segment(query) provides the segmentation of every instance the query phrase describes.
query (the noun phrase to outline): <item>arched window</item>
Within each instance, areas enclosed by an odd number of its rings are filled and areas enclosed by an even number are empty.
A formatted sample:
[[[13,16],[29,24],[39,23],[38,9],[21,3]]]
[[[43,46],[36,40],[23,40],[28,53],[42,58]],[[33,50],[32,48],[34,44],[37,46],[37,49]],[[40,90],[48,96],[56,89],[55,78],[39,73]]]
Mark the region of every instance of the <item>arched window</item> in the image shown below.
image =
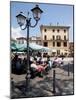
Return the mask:
[[[44,29],[44,32],[48,31],[46,30],[48,29]]]
[[[58,28],[57,32],[59,33],[60,31]]]
[[[64,28],[64,33],[66,33],[66,30]]]
[[[66,35],[64,35],[64,40],[66,40]]]
[[[45,34],[44,36],[44,40],[47,40],[47,36]]]
[[[55,32],[55,29],[51,30],[54,32]]]
[[[61,42],[57,42],[57,47],[60,47],[61,46]]]
[[[53,40],[55,40],[55,36],[53,34],[52,38],[53,36]]]

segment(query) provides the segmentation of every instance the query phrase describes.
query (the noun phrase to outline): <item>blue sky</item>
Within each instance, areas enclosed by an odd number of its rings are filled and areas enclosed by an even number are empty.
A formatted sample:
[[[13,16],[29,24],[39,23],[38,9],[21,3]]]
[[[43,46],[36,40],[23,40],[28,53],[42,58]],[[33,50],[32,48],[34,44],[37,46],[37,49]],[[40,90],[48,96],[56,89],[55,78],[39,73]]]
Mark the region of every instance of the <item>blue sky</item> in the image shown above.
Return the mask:
[[[23,2],[25,3],[17,2],[11,2],[11,29],[13,30],[12,34],[14,38],[16,36],[17,38],[17,34],[19,36],[26,36],[27,33],[26,30],[22,31],[20,30],[18,25],[17,22],[16,15],[19,14],[20,10],[21,11],[25,14],[26,17],[27,15],[28,10],[30,13],[30,17],[32,17],[32,22],[30,23],[34,24],[35,22],[33,19],[32,12],[30,10],[35,7],[36,4],[38,4],[41,9],[43,10],[43,15],[42,13],[41,18],[38,24],[35,28],[30,28],[30,36],[39,36],[40,34],[40,25],[50,25],[51,22],[53,26],[54,25],[58,25],[57,24],[58,21],[59,25],[68,26],[70,26],[69,40],[72,41],[73,41],[73,6],[69,5],[70,6],[66,5],[62,5],[48,4],[44,4],[33,3],[29,3]]]

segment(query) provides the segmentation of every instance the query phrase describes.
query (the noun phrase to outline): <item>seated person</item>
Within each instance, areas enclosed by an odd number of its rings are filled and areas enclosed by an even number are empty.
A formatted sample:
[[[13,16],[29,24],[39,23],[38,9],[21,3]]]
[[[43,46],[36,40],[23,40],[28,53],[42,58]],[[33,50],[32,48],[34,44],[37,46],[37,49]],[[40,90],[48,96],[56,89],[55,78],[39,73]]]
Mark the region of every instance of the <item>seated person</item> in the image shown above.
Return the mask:
[[[43,77],[43,72],[45,71],[45,67],[44,66],[39,64],[38,62],[37,65],[38,69],[37,67],[38,75],[39,77]]]
[[[30,66],[31,78],[34,78],[36,76],[37,72],[37,68],[36,61],[33,61]]]
[[[36,61],[33,61],[32,65],[31,63],[31,69],[33,69],[32,72],[33,75],[35,71],[37,75],[41,77],[42,77],[42,73],[44,70],[44,68],[41,64],[40,66],[38,62],[36,65]]]
[[[39,72],[44,70],[44,67],[38,63],[36,65],[36,61],[33,61],[32,65],[31,63],[31,68],[32,68]]]
[[[41,64],[42,63],[41,58],[41,56],[37,61],[37,63]]]
[[[38,68],[36,64],[36,61],[34,61],[32,62],[30,67],[34,69],[35,70],[39,69]]]
[[[62,58],[57,57],[54,59],[54,63],[58,66],[62,66],[60,65],[64,63],[63,62]]]
[[[52,63],[53,63],[50,59],[48,62],[50,70],[52,67]]]
[[[52,66],[50,61],[46,61],[44,62],[45,64],[45,71],[47,72],[51,69],[51,65]]]
[[[16,62],[16,70],[17,74],[21,74],[22,70],[21,65],[21,59],[19,57]]]
[[[45,69],[42,64],[37,63],[37,71],[40,72],[45,70]]]

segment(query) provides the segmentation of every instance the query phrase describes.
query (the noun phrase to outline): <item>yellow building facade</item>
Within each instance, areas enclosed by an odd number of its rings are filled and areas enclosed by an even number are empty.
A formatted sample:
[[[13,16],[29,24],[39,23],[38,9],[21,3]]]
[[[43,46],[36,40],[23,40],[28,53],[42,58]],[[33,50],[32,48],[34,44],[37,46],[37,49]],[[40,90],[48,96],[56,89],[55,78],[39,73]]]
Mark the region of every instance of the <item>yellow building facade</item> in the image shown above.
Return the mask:
[[[50,26],[42,25],[40,27],[41,35],[41,39],[42,45],[51,49],[52,51],[53,56],[54,54],[57,55],[65,54],[66,56],[68,54],[69,46],[69,28],[71,27],[67,26],[58,26],[60,25],[55,26],[51,26],[50,24]]]

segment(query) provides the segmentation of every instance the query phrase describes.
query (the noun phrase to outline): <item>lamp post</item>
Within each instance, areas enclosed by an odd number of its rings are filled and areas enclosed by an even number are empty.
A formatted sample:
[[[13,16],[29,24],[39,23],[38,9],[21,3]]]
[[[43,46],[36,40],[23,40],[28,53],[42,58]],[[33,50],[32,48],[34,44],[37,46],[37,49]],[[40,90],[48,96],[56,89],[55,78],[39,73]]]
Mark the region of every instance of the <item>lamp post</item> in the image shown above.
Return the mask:
[[[53,94],[56,95],[56,74],[55,67],[56,69],[56,64],[54,64],[53,67]]]
[[[18,23],[22,31],[23,30],[27,29],[27,68],[26,81],[26,91],[29,91],[30,75],[30,69],[29,62],[30,58],[29,51],[29,29],[30,27],[33,28],[37,25],[39,20],[40,20],[41,13],[43,13],[43,12],[39,7],[37,4],[36,7],[30,10],[32,11],[34,20],[36,21],[34,25],[31,25],[31,19],[33,19],[29,17],[29,13],[28,11],[28,16],[24,16],[23,13],[24,12],[19,12],[21,13],[16,16],[17,20]]]

